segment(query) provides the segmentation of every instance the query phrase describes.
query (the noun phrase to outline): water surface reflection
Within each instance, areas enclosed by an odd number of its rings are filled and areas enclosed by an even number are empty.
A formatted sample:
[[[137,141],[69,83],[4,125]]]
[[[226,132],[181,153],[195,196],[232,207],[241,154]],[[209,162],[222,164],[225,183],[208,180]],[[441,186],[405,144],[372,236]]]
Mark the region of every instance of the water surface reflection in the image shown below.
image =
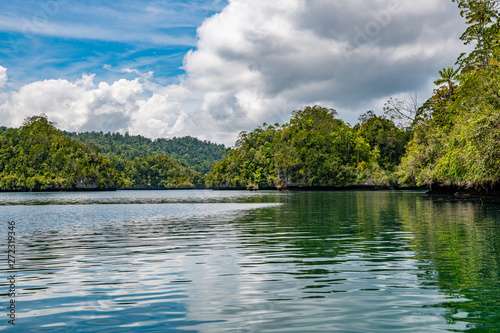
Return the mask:
[[[43,331],[54,332],[222,332],[332,332],[418,332],[475,331],[499,329],[499,222],[500,205],[429,200],[422,192],[305,192],[301,193],[186,191],[119,191],[96,193],[48,193],[0,194],[0,210],[2,218],[16,220],[18,228],[18,284],[21,294],[18,298],[18,327],[27,332]],[[1,281],[1,289],[6,290],[6,283]]]

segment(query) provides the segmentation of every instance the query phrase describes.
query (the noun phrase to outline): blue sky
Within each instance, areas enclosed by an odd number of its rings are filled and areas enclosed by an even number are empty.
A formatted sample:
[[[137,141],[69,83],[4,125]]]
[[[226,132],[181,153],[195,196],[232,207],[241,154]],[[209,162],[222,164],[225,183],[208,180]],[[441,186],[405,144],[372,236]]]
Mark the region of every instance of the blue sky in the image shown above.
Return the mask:
[[[142,72],[154,71],[159,82],[174,82],[182,72],[182,59],[189,50],[196,47],[196,29],[204,20],[222,9],[225,5],[225,1],[75,1],[64,0],[43,1],[28,0],[21,2],[13,2],[5,1],[0,4],[0,64],[9,69],[10,82],[15,86],[37,80],[62,78],[71,79],[81,77],[81,73],[94,73],[104,80],[111,80],[121,77],[125,77],[121,71],[125,68],[134,68]]]
[[[468,51],[458,39],[466,27],[454,2],[446,0],[423,0],[416,2],[401,0],[250,0],[210,1],[142,0],[112,1],[28,0],[0,2],[0,125],[17,127],[28,116],[44,113],[62,129],[73,131],[116,131],[156,138],[188,135],[232,145],[240,131],[250,130],[263,123],[287,122],[293,110],[316,104],[336,109],[344,121],[354,124],[362,113],[371,110],[381,114],[384,103],[391,97],[405,99],[416,92],[422,102],[431,95],[439,69],[453,65],[461,52]]]

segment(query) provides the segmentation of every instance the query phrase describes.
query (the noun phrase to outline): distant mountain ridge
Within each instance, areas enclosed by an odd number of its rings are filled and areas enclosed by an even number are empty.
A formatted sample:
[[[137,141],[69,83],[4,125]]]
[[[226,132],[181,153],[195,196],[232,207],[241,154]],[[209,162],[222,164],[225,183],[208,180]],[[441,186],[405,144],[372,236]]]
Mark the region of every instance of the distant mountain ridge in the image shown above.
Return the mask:
[[[164,154],[180,162],[182,165],[193,169],[204,174],[209,172],[211,165],[222,160],[221,155],[226,151],[226,147],[222,144],[218,144],[207,141],[203,141],[194,137],[188,136],[177,138],[161,138],[152,140],[140,135],[133,135],[116,133],[90,132],[83,132],[79,133],[62,131],[63,134],[71,138],[75,141],[82,143],[95,145],[102,154],[113,154],[120,158],[128,161],[132,161],[136,158],[142,158],[155,155]]]

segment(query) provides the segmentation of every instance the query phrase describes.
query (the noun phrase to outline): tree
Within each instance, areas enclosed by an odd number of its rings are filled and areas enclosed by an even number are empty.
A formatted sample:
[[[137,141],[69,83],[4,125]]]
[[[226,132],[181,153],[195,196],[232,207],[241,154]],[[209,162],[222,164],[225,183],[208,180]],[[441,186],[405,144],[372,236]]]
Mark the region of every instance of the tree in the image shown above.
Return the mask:
[[[281,126],[277,124],[269,126],[265,124],[250,132],[241,132],[239,136],[234,149],[229,149],[221,162],[216,163],[207,177],[207,185],[212,186],[225,186],[242,187],[252,185],[258,185],[262,187],[273,186],[284,183],[288,186],[344,185],[364,181],[375,167],[378,154],[377,149],[371,150],[369,143],[352,128],[341,120],[336,118],[337,114],[335,110],[314,105],[292,112],[290,122]]]
[[[212,168],[206,179],[207,186],[211,187],[216,186],[241,187],[253,186],[257,185],[262,188],[276,185],[278,181],[278,173],[275,161],[275,156],[277,148],[276,144],[281,128],[279,124],[270,125],[264,124],[249,132],[240,132],[234,148],[227,150],[222,161],[215,163]]]
[[[181,165],[175,160],[164,154],[159,155],[137,158],[134,161],[127,163],[124,173],[128,188],[143,189],[158,189],[181,188],[187,188],[200,187],[204,186],[203,175]]]
[[[362,137],[369,143],[372,150],[378,150],[379,152],[378,164],[383,168],[394,172],[395,167],[399,164],[405,152],[405,147],[412,135],[412,131],[398,128],[391,119],[389,119],[383,116],[378,116],[372,111],[368,111],[359,117],[359,123],[353,128],[357,131],[358,135]]]
[[[114,169],[111,162],[92,148],[83,144],[75,142],[58,131],[44,114],[27,118],[19,129],[8,129],[0,135],[0,190],[50,190],[95,189],[116,188],[121,185],[122,179],[120,173]]]
[[[458,72],[459,74],[459,69],[455,70],[451,67],[447,67],[442,70],[439,71],[440,79],[439,79],[433,82],[438,86],[440,86],[444,84],[448,84],[447,85],[449,96],[450,99],[453,94],[455,88],[454,83],[457,78]]]
[[[451,0],[457,2],[458,6],[461,10],[460,14],[467,20],[466,22],[469,26],[460,38],[466,45],[473,45],[474,49],[469,55],[462,53],[457,62],[465,72],[477,69],[486,69],[489,67],[490,59],[493,54],[498,52],[498,35],[500,30],[498,21],[499,17],[498,9],[499,5],[498,0]]]
[[[404,127],[408,127],[414,125],[415,122],[419,120],[420,112],[419,113],[420,105],[418,101],[418,97],[417,92],[413,93],[414,94],[409,94],[408,98],[404,100],[394,99],[392,97],[385,103],[383,108],[385,116],[394,121],[394,120]]]
[[[491,0],[466,1],[452,0],[458,3],[462,16],[466,18],[469,25],[461,37],[465,44],[475,46],[474,50],[469,55],[461,54],[457,62],[460,66],[460,85],[454,88],[449,81],[449,86],[441,86],[425,104],[425,108],[431,116],[424,122],[416,126],[414,138],[409,145],[408,151],[401,165],[403,179],[431,186],[441,185],[450,186],[454,191],[463,188],[483,189],[500,184],[500,153],[497,148],[500,137],[500,88],[499,43],[498,2]],[[442,71],[441,76],[452,78],[453,70]]]
[[[121,159],[126,161],[132,161],[136,158],[142,158],[161,154],[165,154],[173,158],[183,165],[205,174],[209,171],[211,165],[216,162],[221,160],[220,156],[225,150],[224,145],[201,140],[188,136],[180,138],[159,138],[154,140],[138,135],[123,135],[119,133],[85,132],[81,133],[62,132],[76,141],[97,147],[101,153],[106,154],[110,159],[115,160]]]

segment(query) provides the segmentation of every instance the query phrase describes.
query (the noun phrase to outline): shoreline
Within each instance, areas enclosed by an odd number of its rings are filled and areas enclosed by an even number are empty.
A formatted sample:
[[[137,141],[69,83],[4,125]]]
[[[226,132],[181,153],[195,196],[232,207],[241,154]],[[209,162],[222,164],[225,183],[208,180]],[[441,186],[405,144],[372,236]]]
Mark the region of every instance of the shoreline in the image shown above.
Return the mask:
[[[500,199],[500,186],[498,185],[487,186],[477,187],[469,186],[447,185],[431,185],[426,193],[428,195],[432,197],[448,197],[460,199],[480,199],[484,198],[489,199]]]
[[[345,185],[341,186],[288,186],[285,188],[279,190],[276,186],[270,187],[261,187],[257,190],[250,190],[245,187],[216,186],[211,189],[218,191],[235,191],[239,190],[256,191],[268,190],[277,191],[344,191],[386,191],[388,190],[393,191],[416,190],[427,190],[427,187],[411,186],[391,186],[369,185]]]
[[[315,192],[322,191],[329,192],[352,191],[427,191],[424,193],[430,197],[439,198],[443,198],[462,199],[466,200],[473,199],[493,199],[500,200],[500,186],[481,187],[479,188],[463,186],[443,185],[421,186],[393,186],[371,185],[354,185],[332,186],[318,186],[288,186],[280,190],[275,186],[258,187],[257,189],[239,186],[189,187],[167,188],[158,189],[150,188],[103,188],[99,189],[93,188],[52,189],[36,190],[6,190],[0,189],[0,193],[16,193],[71,192],[103,192],[126,191],[165,191],[196,190],[231,191],[271,191],[294,192]]]
[[[17,193],[54,192],[101,192],[124,191],[156,191],[161,190],[159,191],[168,190],[207,190],[211,188],[180,187],[179,188],[165,188],[161,189],[147,188],[114,188],[92,189],[54,189],[32,190],[4,190],[0,189],[0,193]]]
[[[31,193],[40,192],[96,192],[111,191],[115,191],[119,189],[115,188],[111,188],[95,189],[91,189],[80,188],[76,189],[53,189],[33,190],[8,190],[0,189],[0,193],[28,193],[33,192]]]

